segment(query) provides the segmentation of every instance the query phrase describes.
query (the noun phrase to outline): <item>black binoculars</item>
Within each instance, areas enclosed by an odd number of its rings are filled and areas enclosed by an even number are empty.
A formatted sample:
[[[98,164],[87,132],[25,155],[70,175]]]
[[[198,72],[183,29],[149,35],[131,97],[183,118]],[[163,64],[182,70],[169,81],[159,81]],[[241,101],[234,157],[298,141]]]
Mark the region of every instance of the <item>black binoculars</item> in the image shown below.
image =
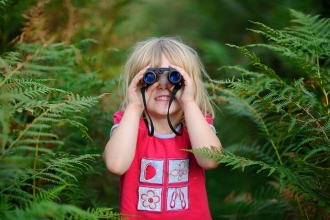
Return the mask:
[[[163,74],[165,71],[169,71],[168,76],[168,80],[173,84],[179,84],[181,81],[182,77],[179,71],[176,70],[172,68],[148,68],[146,72],[144,73],[143,80],[147,85],[150,85],[157,81],[157,77],[158,79],[156,72],[159,74]]]

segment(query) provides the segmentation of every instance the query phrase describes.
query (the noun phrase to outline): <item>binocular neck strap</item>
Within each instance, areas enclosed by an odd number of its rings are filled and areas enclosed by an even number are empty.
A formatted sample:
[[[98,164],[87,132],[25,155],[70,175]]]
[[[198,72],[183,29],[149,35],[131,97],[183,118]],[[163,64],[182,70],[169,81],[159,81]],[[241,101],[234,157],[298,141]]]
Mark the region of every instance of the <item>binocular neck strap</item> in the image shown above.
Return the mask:
[[[142,87],[141,90],[142,98],[145,110],[150,122],[150,127],[149,129],[149,124],[147,119],[144,114],[144,116],[143,119],[147,127],[148,131],[148,136],[153,136],[154,131],[154,127],[152,121],[152,120],[148,112],[147,107],[145,96],[145,90],[146,90],[148,86],[144,86],[146,87]],[[174,127],[173,126],[170,120],[169,112],[172,101],[173,102],[175,95],[180,88],[181,90],[181,85],[177,84],[176,84],[173,90],[170,98],[168,110],[167,117],[168,123],[171,129],[176,135],[181,136],[182,136],[183,132],[182,133],[178,133]],[[182,131],[183,131],[183,124],[181,121],[180,125],[181,123]]]
[[[148,130],[148,136],[153,136],[154,130],[154,129],[153,125],[152,120],[148,112],[146,102],[145,95],[145,91],[148,86],[144,86],[146,87],[142,87],[141,90],[142,98],[145,110],[145,112],[146,112],[150,122],[150,129],[149,126],[148,121],[145,115],[143,115],[143,119],[145,123]]]
[[[180,122],[182,130],[182,133],[177,132],[175,128],[173,126],[170,120],[169,112],[171,104],[174,99],[175,95],[176,95],[177,91],[181,89],[181,85],[180,84],[176,84],[172,92],[172,94],[170,98],[168,109],[167,117],[168,123],[172,131],[178,136],[182,136],[183,132],[183,124],[184,123]]]

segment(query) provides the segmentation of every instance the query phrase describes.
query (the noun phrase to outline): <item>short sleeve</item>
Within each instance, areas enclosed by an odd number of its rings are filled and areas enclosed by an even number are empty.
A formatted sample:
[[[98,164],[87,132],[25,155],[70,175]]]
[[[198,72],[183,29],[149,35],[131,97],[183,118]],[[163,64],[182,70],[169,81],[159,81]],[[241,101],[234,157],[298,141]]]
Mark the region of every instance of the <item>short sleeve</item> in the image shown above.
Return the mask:
[[[120,122],[124,114],[124,111],[117,111],[113,116],[114,125],[112,127],[110,131],[110,138],[111,138],[113,130],[118,127],[118,125]]]
[[[114,125],[118,124],[116,125],[118,125],[122,118],[124,114],[124,111],[117,111],[113,116]]]
[[[213,119],[211,115],[209,114],[207,114],[206,117],[207,122],[211,125],[213,125]]]
[[[213,125],[213,119],[211,115],[210,114],[206,114],[205,119],[206,117],[206,120],[215,133],[216,133],[216,130],[214,126]]]

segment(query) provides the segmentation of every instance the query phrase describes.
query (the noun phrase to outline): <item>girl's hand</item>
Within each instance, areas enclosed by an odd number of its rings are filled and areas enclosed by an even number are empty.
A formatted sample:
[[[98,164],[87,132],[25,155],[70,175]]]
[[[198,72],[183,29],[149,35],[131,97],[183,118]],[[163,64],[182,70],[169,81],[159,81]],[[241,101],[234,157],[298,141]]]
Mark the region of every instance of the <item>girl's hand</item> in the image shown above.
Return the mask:
[[[144,108],[143,101],[142,102],[141,88],[144,86],[143,77],[144,74],[149,67],[150,66],[148,66],[139,71],[139,72],[132,80],[128,88],[128,105],[140,109],[141,111],[142,112]],[[157,87],[158,83],[155,83],[150,86],[147,89],[145,93],[146,103],[149,100],[151,92]]]
[[[195,101],[194,96],[194,86],[193,81],[190,76],[186,73],[184,69],[181,68],[171,64],[169,67],[179,71],[182,77],[182,89],[179,90],[175,96],[181,105],[181,106],[186,104],[190,102],[194,102]]]

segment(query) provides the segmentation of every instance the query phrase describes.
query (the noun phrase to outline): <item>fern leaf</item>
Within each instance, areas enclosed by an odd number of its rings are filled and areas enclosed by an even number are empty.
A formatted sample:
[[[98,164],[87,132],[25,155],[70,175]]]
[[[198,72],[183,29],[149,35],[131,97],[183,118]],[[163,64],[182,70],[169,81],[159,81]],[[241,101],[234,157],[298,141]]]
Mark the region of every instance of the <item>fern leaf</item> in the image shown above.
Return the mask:
[[[59,185],[61,186],[54,187],[46,191],[41,192],[36,195],[33,202],[40,203],[44,201],[53,201],[58,198],[59,193],[63,191],[67,186],[68,185]]]
[[[303,160],[307,160],[308,159],[314,155],[321,152],[328,153],[330,153],[330,148],[327,146],[323,146],[325,147],[320,147],[312,150],[309,152],[308,153],[303,159]]]

